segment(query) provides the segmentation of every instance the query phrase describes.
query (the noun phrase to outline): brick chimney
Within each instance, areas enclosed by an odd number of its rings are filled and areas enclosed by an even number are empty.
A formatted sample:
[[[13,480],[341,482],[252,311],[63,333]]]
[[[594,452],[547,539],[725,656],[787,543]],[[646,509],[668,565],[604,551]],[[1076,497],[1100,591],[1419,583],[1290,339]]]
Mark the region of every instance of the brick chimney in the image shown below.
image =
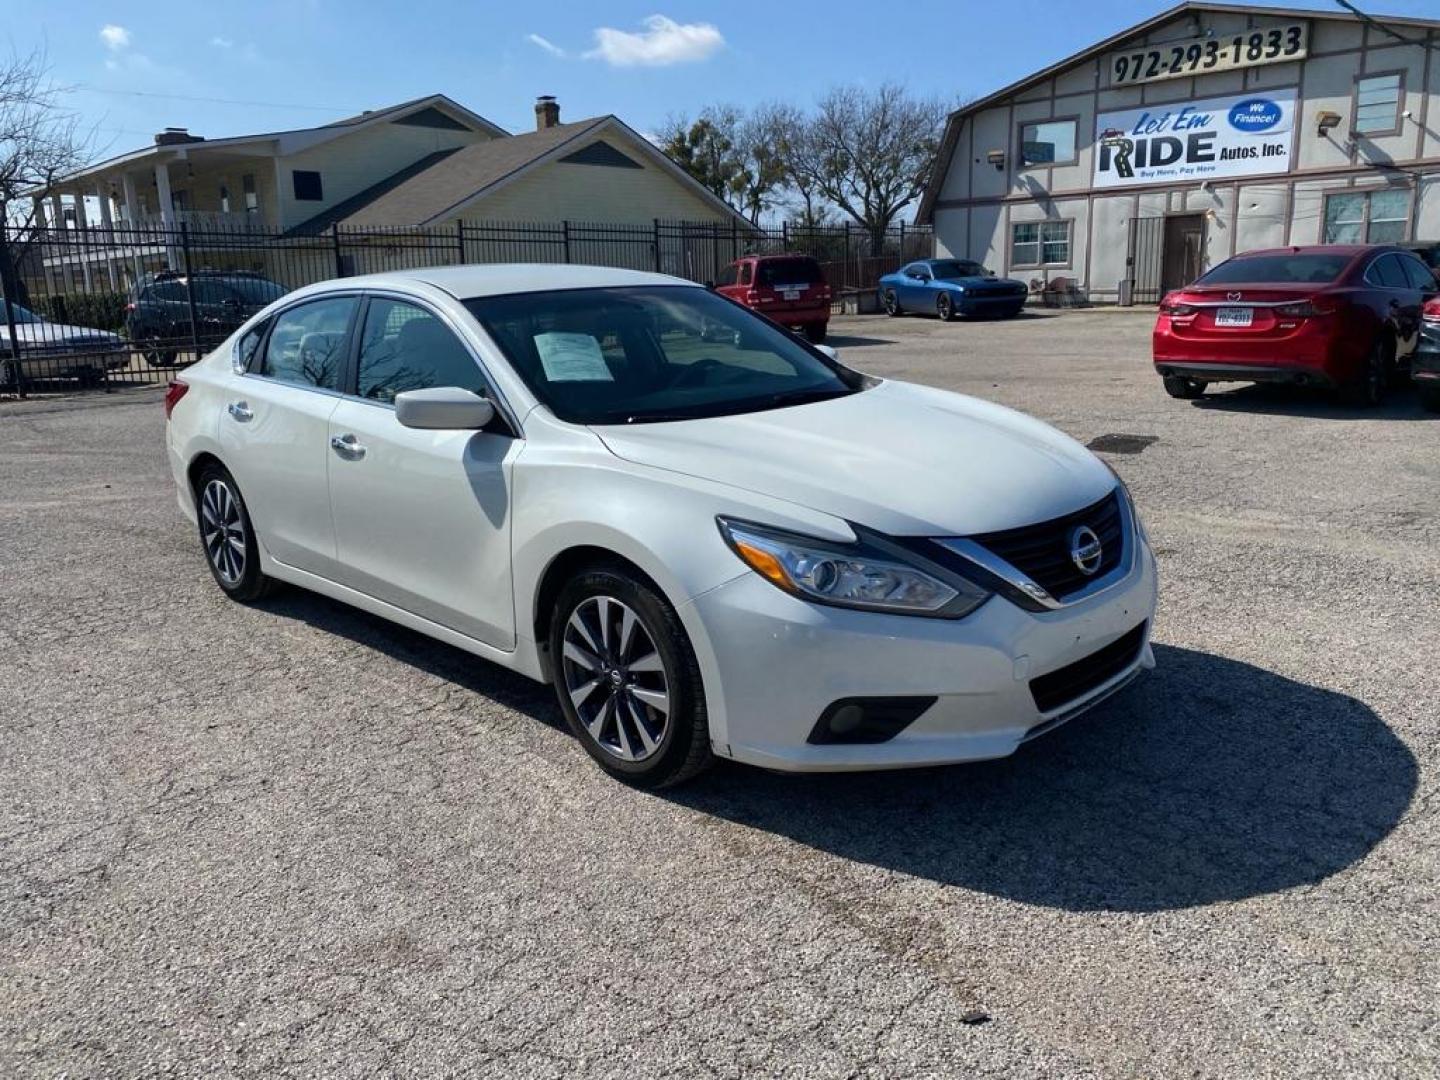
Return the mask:
[[[185,127],[168,127],[154,136],[154,144],[158,146],[170,146],[204,141],[203,137],[190,134]]]
[[[554,96],[548,95],[538,96],[535,104],[536,126],[537,131],[557,126],[560,122],[560,108]]]

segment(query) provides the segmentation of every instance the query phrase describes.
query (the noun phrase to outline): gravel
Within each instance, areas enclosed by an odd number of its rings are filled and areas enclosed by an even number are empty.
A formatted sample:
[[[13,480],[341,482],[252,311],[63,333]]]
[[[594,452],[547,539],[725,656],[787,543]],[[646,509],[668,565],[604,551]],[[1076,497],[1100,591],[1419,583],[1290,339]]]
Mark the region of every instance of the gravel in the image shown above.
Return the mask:
[[[850,317],[832,323],[832,341],[855,367],[979,394],[1037,415],[1101,445],[1140,503],[1162,570],[1156,670],[1109,704],[1000,762],[919,772],[793,778],[725,764],[671,794],[639,794],[601,776],[565,730],[547,689],[328,600],[294,591],[251,609],[222,598],[173,502],[155,393],[0,405],[0,1068],[5,1076],[286,1075],[973,1077],[1423,1076],[1440,1072],[1440,866],[1436,665],[1440,587],[1440,428],[1405,391],[1371,414],[1320,397],[1243,388],[1184,403],[1166,398],[1148,364],[1147,317],[1089,311],[988,323]]]

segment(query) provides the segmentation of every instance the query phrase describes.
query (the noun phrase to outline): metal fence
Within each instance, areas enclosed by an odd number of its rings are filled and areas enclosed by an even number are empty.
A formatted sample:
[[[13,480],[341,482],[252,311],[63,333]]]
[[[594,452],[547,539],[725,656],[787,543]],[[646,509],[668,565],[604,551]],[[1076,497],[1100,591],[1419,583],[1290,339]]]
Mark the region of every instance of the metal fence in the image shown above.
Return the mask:
[[[571,263],[658,271],[700,282],[714,281],[721,269],[743,254],[793,252],[811,255],[821,263],[838,303],[850,293],[874,290],[879,277],[905,262],[933,254],[931,231],[903,224],[877,235],[854,225],[758,230],[731,223],[656,220],[650,224],[461,222],[442,228],[347,229],[337,226],[316,234],[265,232],[257,229],[138,226],[37,229],[0,228],[0,395],[86,386],[100,387],[168,381],[174,369],[194,361],[225,338],[259,308],[288,291],[320,281],[382,271],[471,263]]]

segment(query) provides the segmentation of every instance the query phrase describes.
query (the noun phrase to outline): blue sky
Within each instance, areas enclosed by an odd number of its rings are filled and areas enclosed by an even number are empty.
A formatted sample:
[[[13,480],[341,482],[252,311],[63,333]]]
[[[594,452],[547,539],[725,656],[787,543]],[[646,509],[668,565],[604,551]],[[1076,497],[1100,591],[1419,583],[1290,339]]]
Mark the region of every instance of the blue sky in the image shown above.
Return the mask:
[[[0,20],[12,50],[47,49],[56,81],[75,87],[69,102],[97,131],[97,158],[144,145],[155,131],[172,124],[212,137],[300,127],[439,90],[514,132],[531,128],[536,94],[557,94],[566,120],[612,112],[642,131],[654,131],[671,113],[694,113],[709,102],[749,104],[778,99],[807,104],[833,83],[901,80],[915,92],[956,100],[986,93],[1169,6],[1110,0],[912,0],[904,5],[871,2],[702,4],[660,0],[640,2],[373,2],[369,0],[249,0],[244,5],[5,0],[11,15]],[[1361,4],[1370,12],[1434,17],[1440,0],[1387,0]],[[1328,9],[1324,0],[1292,5]]]

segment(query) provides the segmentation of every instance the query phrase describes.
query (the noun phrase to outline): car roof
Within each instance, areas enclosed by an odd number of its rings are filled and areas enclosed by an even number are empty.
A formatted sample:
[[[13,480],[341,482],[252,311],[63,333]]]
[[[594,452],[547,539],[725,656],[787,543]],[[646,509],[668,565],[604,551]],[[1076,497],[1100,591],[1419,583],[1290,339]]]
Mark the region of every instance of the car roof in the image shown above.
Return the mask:
[[[1286,247],[1248,250],[1237,254],[1234,258],[1258,256],[1289,254],[1341,255],[1353,257],[1366,252],[1395,249],[1396,245],[1382,244],[1330,244],[1326,245],[1297,245]]]
[[[338,279],[324,284],[336,288],[382,288],[388,286],[403,287],[417,283],[429,284],[463,300],[483,296],[570,289],[655,285],[702,287],[694,282],[659,273],[574,264],[486,264],[417,268]]]

